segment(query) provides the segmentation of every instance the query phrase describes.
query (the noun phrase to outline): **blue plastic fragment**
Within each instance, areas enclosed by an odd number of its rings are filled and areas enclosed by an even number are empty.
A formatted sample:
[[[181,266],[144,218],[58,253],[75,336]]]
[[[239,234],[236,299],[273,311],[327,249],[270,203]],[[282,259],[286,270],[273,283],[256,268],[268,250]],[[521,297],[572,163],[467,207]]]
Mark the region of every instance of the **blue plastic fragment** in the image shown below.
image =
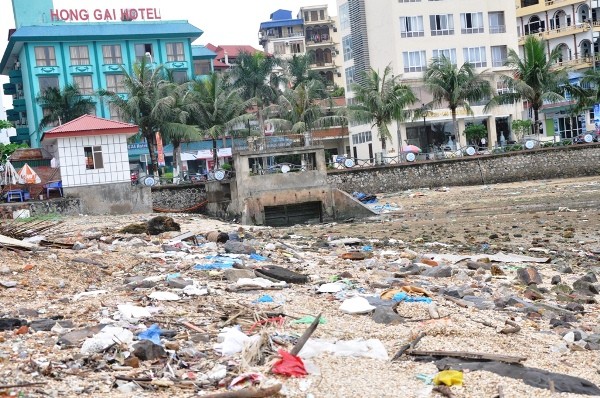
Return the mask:
[[[157,324],[152,324],[151,326],[144,331],[138,334],[138,339],[141,340],[148,340],[154,343],[155,344],[160,345],[161,343],[160,338],[161,330]]]
[[[180,277],[182,275],[179,273],[174,273],[172,274],[168,274],[166,278],[167,281],[169,281]]]
[[[254,302],[261,303],[267,303],[274,302],[274,299],[269,295],[264,295],[260,297]]]
[[[367,252],[371,252],[373,250],[372,246],[368,245],[364,245],[366,246],[363,246],[361,250]]]
[[[251,253],[249,257],[254,260],[260,261],[264,261],[268,260],[268,258],[255,253]]]
[[[427,297],[417,296],[411,296],[409,295],[405,292],[400,292],[395,294],[392,298],[393,301],[415,302],[417,302],[432,303],[432,299]]]

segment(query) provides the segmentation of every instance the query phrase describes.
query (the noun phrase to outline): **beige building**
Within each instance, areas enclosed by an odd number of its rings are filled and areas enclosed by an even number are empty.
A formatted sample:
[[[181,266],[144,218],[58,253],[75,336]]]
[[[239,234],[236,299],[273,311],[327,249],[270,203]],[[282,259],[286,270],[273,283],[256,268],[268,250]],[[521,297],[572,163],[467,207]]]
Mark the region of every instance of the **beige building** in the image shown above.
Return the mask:
[[[519,36],[519,46],[523,45],[528,35],[534,35],[546,41],[548,52],[559,47],[561,55],[557,67],[568,68],[570,80],[574,83],[578,81],[584,71],[594,67],[594,60],[598,60],[598,39],[600,35],[599,6],[599,0],[565,0],[561,1],[541,0],[516,0],[517,29]],[[595,119],[600,116],[591,109],[580,115],[571,115],[568,109],[569,101],[562,103],[545,105],[540,116],[545,118],[543,126],[546,135],[559,136],[563,139],[573,138],[582,133],[594,129]]]
[[[401,76],[403,82],[412,85],[419,100],[415,107],[431,102],[431,96],[423,87],[423,74],[433,57],[444,55],[454,61],[459,67],[466,62],[472,63],[480,72],[484,70],[496,90],[504,89],[497,81],[498,74],[507,71],[504,66],[509,48],[518,49],[515,8],[512,2],[493,0],[472,1],[450,0],[338,0],[340,31],[342,45],[343,67],[347,95],[352,102],[351,83],[359,82],[363,73],[371,68],[382,72],[388,64],[392,67],[394,75]],[[445,108],[431,110],[424,119],[391,125],[392,141],[387,143],[387,156],[396,156],[404,144],[416,144],[426,153],[432,145],[450,146],[454,148],[467,145],[463,133],[453,137],[450,111]],[[487,146],[511,140],[510,131],[511,120],[522,117],[522,105],[501,106],[485,113],[483,100],[481,104],[471,104],[474,115],[468,115],[461,109],[458,114],[459,132],[469,123],[484,123],[488,131]],[[377,131],[369,125],[350,127],[351,156],[360,159],[372,159],[382,150]]]
[[[330,16],[327,5],[316,5],[301,8],[296,18],[292,18],[292,12],[288,10],[277,10],[270,15],[270,20],[261,23],[259,31],[259,42],[265,52],[287,59],[295,55],[302,55],[311,54],[312,58],[311,69],[322,75],[327,81],[342,86],[343,82],[341,71],[341,57],[339,49],[340,41],[337,25],[337,20],[335,16]]]

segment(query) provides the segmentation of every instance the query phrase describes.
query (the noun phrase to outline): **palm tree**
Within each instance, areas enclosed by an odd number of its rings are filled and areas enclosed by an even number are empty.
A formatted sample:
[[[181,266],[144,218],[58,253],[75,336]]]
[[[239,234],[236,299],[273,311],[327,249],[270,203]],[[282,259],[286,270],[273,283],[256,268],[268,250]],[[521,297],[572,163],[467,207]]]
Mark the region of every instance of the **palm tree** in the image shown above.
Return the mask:
[[[231,132],[234,128],[254,118],[254,116],[245,111],[250,107],[252,100],[243,100],[242,96],[243,88],[237,88],[231,87],[226,79],[221,75],[217,73],[213,73],[207,78],[194,80],[191,85],[189,110],[199,129],[212,139],[213,149],[213,167],[216,169],[218,160],[217,155],[217,140],[221,137],[225,136],[227,132]]]
[[[164,141],[173,144],[173,160],[174,170],[173,175],[177,177],[182,169],[181,150],[181,143],[199,140],[202,138],[198,128],[191,123],[194,123],[189,107],[190,97],[189,93],[190,85],[189,81],[178,85],[177,83],[171,82],[161,86],[162,95],[153,111],[157,117],[163,117],[165,122],[161,128],[160,133]]]
[[[36,101],[44,110],[45,115],[41,120],[39,126],[40,131],[49,126],[68,122],[88,113],[95,109],[95,102],[91,99],[82,95],[77,85],[67,84],[62,90],[55,87],[49,87],[37,95]]]
[[[502,80],[508,88],[509,92],[497,95],[487,104],[486,109],[501,104],[510,104],[525,100],[533,110],[534,115],[534,134],[539,134],[539,111],[545,102],[553,103],[566,100],[562,94],[563,90],[562,86],[568,82],[567,74],[564,69],[554,68],[555,64],[561,57],[560,48],[556,48],[547,56],[545,43],[534,36],[528,36],[523,47],[524,55],[522,59],[517,52],[511,49],[508,54],[506,65],[511,69],[510,75],[502,76]]]
[[[386,147],[386,141],[392,138],[388,125],[393,121],[399,121],[403,120],[407,117],[408,113],[405,108],[417,100],[412,90],[409,86],[399,83],[398,78],[393,76],[391,67],[388,65],[382,74],[372,69],[368,72],[364,74],[364,81],[360,84],[354,84],[352,87],[357,104],[348,106],[350,118],[359,123],[372,123],[372,127],[377,127],[383,150],[385,153]]]
[[[479,101],[492,95],[492,91],[490,83],[483,78],[481,74],[477,74],[472,64],[466,63],[459,68],[447,57],[441,56],[442,57],[432,59],[424,74],[424,81],[426,88],[430,91],[433,96],[433,100],[427,107],[445,105],[450,111],[452,116],[453,132],[457,139],[459,133],[457,117],[457,108],[463,108],[470,115],[474,114],[469,103]]]
[[[154,67],[143,57],[140,62],[134,64],[130,74],[123,67],[123,82],[126,98],[122,98],[119,93],[103,90],[99,90],[99,95],[104,96],[121,111],[124,116],[139,127],[141,136],[147,141],[150,157],[150,168],[154,174],[158,175],[157,146],[156,135],[165,126],[168,121],[165,117],[164,108],[157,109],[163,93],[162,86],[168,83],[162,65]]]
[[[285,61],[286,70],[292,89],[296,89],[296,87],[302,83],[310,81],[320,81],[323,87],[325,87],[325,83],[319,74],[315,71],[310,69],[310,64],[311,66],[313,56],[312,54],[298,55],[294,54],[289,60]]]
[[[241,97],[245,100],[252,100],[256,106],[257,110],[257,118],[261,132],[264,132],[264,128],[263,111],[264,107],[274,102],[279,94],[279,87],[280,80],[278,75],[273,72],[274,67],[280,64],[280,60],[274,57],[258,52],[251,54],[246,52],[242,52],[236,57],[236,62],[230,71],[230,75],[233,81],[233,87],[240,90]]]
[[[276,103],[268,108],[267,113],[271,117],[266,121],[273,124],[278,131],[289,131],[295,134],[305,134],[305,143],[309,145],[310,132],[316,127],[333,125],[342,123],[344,118],[333,115],[327,115],[325,103],[321,98],[324,87],[319,80],[310,80],[301,83],[294,89],[289,89],[283,92]]]
[[[5,120],[0,120],[0,129],[6,129],[11,128],[13,127],[12,123]]]

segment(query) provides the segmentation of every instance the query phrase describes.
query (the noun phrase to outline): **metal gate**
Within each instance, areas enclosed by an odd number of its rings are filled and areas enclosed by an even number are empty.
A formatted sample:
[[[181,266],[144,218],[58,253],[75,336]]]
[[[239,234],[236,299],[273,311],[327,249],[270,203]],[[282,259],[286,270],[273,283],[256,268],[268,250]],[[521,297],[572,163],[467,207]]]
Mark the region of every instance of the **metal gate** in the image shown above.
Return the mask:
[[[274,206],[264,206],[265,221],[265,225],[277,227],[278,226],[290,226],[295,224],[299,224],[307,222],[322,222],[322,204],[319,200],[314,202],[308,202],[293,204]]]

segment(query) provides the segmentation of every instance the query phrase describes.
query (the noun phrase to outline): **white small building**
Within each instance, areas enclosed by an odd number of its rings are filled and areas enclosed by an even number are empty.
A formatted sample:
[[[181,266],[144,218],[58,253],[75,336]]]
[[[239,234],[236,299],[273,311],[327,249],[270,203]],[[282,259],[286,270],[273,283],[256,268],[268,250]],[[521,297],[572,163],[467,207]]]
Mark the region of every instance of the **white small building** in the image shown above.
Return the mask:
[[[100,118],[88,114],[44,132],[41,140],[42,146],[54,159],[60,170],[64,196],[80,198],[82,212],[86,214],[124,214],[146,212],[151,212],[151,195],[149,189],[139,186],[132,187],[128,157],[127,138],[138,133],[138,126],[132,124]]]

